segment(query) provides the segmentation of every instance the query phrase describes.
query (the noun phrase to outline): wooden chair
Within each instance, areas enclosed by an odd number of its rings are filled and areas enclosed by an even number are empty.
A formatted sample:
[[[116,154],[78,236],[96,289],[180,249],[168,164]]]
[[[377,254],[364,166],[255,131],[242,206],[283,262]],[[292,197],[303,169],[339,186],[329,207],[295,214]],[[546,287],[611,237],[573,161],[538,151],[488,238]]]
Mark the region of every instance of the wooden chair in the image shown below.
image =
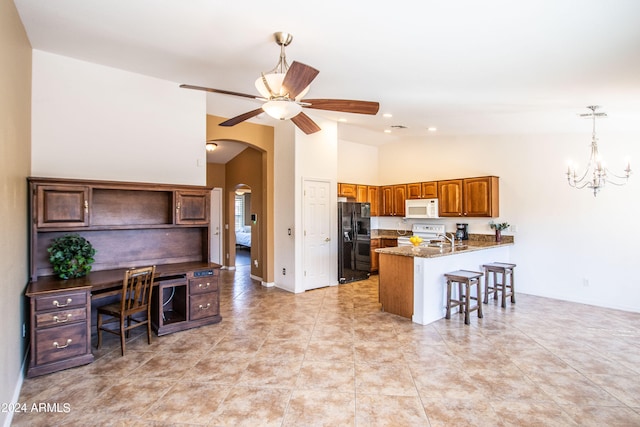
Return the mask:
[[[125,350],[125,337],[129,337],[129,330],[141,326],[147,325],[147,331],[148,343],[151,344],[151,297],[155,272],[155,266],[127,270],[124,276],[121,301],[110,304],[97,308],[97,327],[98,339],[97,348],[101,348],[102,340],[102,331],[121,336],[121,352],[124,357]],[[119,321],[119,329],[105,326]],[[146,317],[142,318],[141,314],[146,312]],[[104,321],[103,316],[109,317]]]

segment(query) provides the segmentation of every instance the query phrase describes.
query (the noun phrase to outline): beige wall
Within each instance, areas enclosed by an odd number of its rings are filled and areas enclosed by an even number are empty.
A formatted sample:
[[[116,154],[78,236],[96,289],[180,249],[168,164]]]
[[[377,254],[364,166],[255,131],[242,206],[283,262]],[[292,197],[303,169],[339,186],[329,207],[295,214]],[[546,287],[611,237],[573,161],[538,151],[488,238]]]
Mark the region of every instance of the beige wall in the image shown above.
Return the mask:
[[[0,0],[0,61],[3,65],[0,74],[0,185],[0,269],[0,312],[2,316],[2,326],[0,330],[0,403],[9,403],[17,397],[15,393],[21,382],[21,369],[26,341],[20,337],[26,308],[23,294],[28,279],[27,198],[26,177],[30,175],[31,136],[31,74],[32,64],[31,47],[13,2],[9,0]],[[8,415],[4,410],[0,415],[0,425],[4,424]]]
[[[224,188],[225,184],[225,164],[207,163],[207,178],[206,185],[213,188],[216,187],[220,188]]]

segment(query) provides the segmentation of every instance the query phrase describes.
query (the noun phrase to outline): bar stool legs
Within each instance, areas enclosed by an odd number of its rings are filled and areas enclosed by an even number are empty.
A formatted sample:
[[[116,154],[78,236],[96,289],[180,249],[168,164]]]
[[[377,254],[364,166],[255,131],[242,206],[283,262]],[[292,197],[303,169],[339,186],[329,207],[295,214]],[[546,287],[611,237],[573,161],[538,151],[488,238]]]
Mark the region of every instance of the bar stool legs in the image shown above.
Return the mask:
[[[488,300],[489,294],[494,293],[494,300],[497,300],[498,296],[498,292],[501,292],[501,302],[502,308],[506,308],[506,297],[510,296],[511,303],[515,304],[514,268],[515,268],[517,264],[495,262],[483,265],[485,278],[485,287],[484,304],[488,304]],[[493,286],[491,286],[490,276],[493,276]],[[507,276],[509,276],[509,283],[507,280]]]
[[[482,305],[480,301],[482,293],[481,284],[483,273],[465,270],[459,270],[445,274],[447,281],[447,302],[446,319],[450,319],[451,309],[460,306],[460,310],[465,314],[465,324],[470,324],[470,312],[478,310],[478,318],[483,318]],[[458,283],[458,300],[452,298],[452,285]],[[476,297],[471,297],[471,289],[472,285],[477,287]],[[476,305],[472,307],[471,300],[476,300]]]

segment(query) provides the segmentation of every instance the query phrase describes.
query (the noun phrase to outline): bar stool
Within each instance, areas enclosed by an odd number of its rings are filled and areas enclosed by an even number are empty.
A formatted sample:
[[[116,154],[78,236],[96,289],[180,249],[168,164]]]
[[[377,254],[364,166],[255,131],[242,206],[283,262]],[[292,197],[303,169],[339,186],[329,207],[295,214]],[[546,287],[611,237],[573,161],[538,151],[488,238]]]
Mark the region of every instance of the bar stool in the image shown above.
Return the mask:
[[[502,292],[502,308],[506,308],[506,297],[511,296],[511,303],[515,304],[514,271],[516,264],[496,262],[492,263],[484,264],[483,266],[485,273],[485,289],[484,304],[488,304],[488,298],[490,293],[494,293],[494,300],[497,300],[498,296],[498,292]],[[490,273],[493,273],[493,286],[490,286]],[[507,276],[510,276],[510,280],[507,284]]]
[[[480,299],[482,294],[481,289],[481,279],[484,273],[465,270],[457,270],[443,275],[447,278],[447,302],[446,319],[450,319],[451,308],[461,306],[461,310],[463,310],[465,315],[465,324],[470,324],[469,315],[471,311],[477,310],[479,319],[483,317],[482,306]],[[452,299],[452,284],[458,283],[458,300]],[[473,285],[477,286],[477,297],[472,297],[470,291]],[[470,304],[472,299],[478,301],[472,308]]]

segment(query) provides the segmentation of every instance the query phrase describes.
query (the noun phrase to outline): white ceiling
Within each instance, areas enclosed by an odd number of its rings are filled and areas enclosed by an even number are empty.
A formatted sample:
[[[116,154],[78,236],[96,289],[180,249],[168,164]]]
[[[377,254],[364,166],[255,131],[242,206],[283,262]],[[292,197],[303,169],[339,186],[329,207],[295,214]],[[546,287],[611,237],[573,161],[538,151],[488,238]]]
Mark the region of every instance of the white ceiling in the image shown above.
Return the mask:
[[[273,39],[274,31],[288,31],[295,37],[286,51],[289,62],[296,60],[321,70],[307,97],[357,99],[381,102],[378,116],[328,114],[332,118],[346,117],[348,125],[339,124],[340,138],[379,145],[404,136],[428,138],[432,135],[453,135],[546,132],[590,132],[590,124],[576,117],[587,105],[600,104],[609,115],[608,122],[618,130],[640,130],[640,0],[484,0],[306,1],[132,0],[15,0],[33,48],[173,81],[257,95],[253,83],[260,73],[274,68],[280,51]],[[207,108],[210,114],[231,117],[259,107],[258,101],[208,93]],[[382,133],[392,125],[404,125],[407,129]],[[257,117],[254,122],[272,124],[269,117]],[[437,126],[437,133],[427,133],[428,126]],[[392,113],[390,120],[381,113]]]

